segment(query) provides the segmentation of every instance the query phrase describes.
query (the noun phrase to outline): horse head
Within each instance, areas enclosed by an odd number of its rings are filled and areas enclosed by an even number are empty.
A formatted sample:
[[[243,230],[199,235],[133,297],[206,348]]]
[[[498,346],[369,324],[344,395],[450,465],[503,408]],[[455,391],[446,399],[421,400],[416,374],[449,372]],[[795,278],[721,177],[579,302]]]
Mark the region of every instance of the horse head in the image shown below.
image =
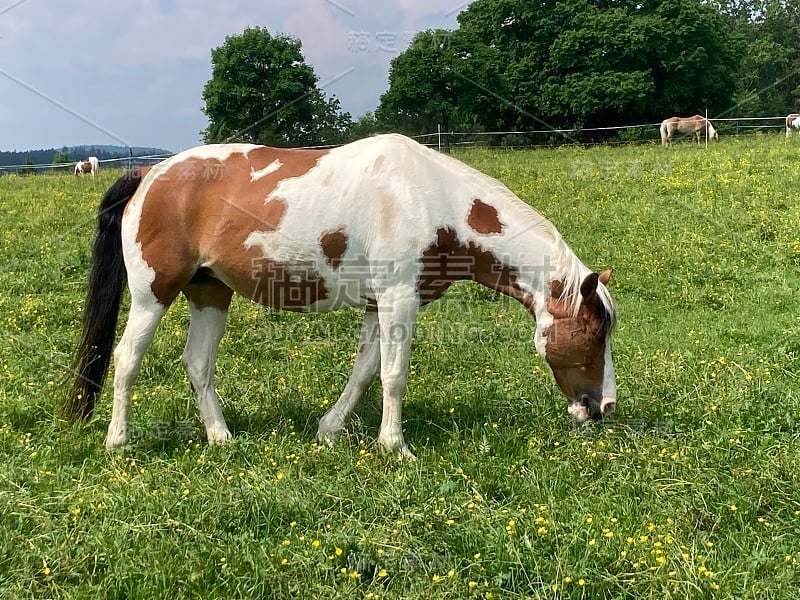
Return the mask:
[[[568,401],[568,411],[576,423],[582,423],[590,419],[598,420],[614,412],[616,405],[616,391],[614,371],[610,348],[610,336],[614,323],[614,315],[609,296],[598,288],[598,284],[606,285],[611,278],[611,269],[598,274],[593,273],[585,277],[580,287],[580,299],[564,296],[564,283],[560,280],[551,282],[551,293],[547,300],[545,309],[549,316],[541,315],[537,321],[537,348],[552,370],[555,380]],[[578,301],[578,309],[573,308]]]

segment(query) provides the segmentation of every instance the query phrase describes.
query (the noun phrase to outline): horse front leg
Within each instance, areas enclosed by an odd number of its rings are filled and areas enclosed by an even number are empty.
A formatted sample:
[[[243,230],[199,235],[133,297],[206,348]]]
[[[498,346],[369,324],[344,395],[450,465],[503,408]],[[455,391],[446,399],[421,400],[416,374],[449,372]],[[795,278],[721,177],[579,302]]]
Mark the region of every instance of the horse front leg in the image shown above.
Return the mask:
[[[387,451],[394,452],[403,458],[411,459],[415,458],[404,441],[402,426],[402,404],[405,391],[413,329],[419,307],[419,299],[413,286],[395,286],[386,290],[377,298],[380,333],[380,371],[383,393],[382,419],[378,439],[379,444]]]
[[[378,315],[374,307],[368,307],[364,315],[357,352],[351,375],[343,392],[335,404],[320,420],[317,435],[318,440],[329,444],[333,442],[341,432],[347,420],[364,392],[374,379],[378,371],[380,363],[380,335]]]

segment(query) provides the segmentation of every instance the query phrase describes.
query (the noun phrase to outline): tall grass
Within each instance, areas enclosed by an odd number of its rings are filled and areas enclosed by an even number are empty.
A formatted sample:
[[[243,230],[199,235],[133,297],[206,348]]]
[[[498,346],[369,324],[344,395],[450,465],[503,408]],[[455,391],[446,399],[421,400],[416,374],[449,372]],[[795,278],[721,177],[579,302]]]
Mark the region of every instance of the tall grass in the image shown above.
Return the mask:
[[[269,312],[237,298],[218,362],[218,386],[235,440],[226,447],[207,447],[179,359],[187,323],[187,309],[180,301],[166,317],[144,363],[134,400],[131,445],[111,455],[101,448],[111,406],[107,389],[91,425],[70,427],[53,416],[78,330],[97,202],[116,174],[105,172],[96,180],[63,176],[0,177],[0,209],[4,213],[0,269],[0,596],[12,598],[224,598],[243,597],[396,598],[795,598],[800,584],[800,503],[797,374],[800,320],[797,279],[800,263],[799,140],[757,137],[723,141],[707,150],[689,145],[522,151],[471,150],[457,156],[500,180],[553,221],[575,251],[592,269],[615,268],[611,286],[620,313],[614,346],[619,388],[618,412],[611,421],[574,430],[546,367],[533,351],[530,319],[522,308],[474,285],[460,285],[420,314],[404,412],[406,437],[419,459],[402,463],[377,451],[380,385],[372,386],[344,438],[331,449],[314,443],[315,424],[346,383],[361,319],[358,310],[310,316]]]

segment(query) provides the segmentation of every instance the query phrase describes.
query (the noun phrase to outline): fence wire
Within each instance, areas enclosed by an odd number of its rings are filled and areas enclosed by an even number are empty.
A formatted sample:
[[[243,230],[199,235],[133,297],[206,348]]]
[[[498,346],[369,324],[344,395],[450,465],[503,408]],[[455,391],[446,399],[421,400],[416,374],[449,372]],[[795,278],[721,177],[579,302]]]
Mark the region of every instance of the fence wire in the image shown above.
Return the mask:
[[[576,145],[582,146],[656,142],[660,141],[659,129],[661,122],[653,123],[599,127],[539,129],[520,131],[440,131],[412,136],[416,140],[425,145],[443,150],[474,147],[531,148]],[[784,131],[786,116],[761,117],[709,118],[721,136],[737,136],[760,131],[765,132]],[[8,173],[58,172],[65,169],[74,170],[77,160],[69,163],[53,164],[24,164],[0,166],[0,175]],[[100,164],[126,166],[141,166],[154,164],[168,158],[174,154],[162,154],[130,157],[118,157],[100,160]],[[325,145],[312,148],[330,148],[335,146]]]

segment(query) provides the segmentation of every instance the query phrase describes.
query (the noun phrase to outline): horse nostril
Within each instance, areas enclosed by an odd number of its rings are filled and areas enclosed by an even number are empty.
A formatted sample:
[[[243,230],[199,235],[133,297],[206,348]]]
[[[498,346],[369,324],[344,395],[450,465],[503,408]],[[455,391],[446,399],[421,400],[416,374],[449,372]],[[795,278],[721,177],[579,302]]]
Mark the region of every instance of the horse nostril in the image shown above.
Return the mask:
[[[588,409],[590,405],[590,399],[588,395],[584,394],[580,397],[579,401],[581,405],[583,407]]]
[[[604,398],[601,402],[601,412],[604,417],[611,415],[615,411],[616,405],[616,400],[612,398]]]

